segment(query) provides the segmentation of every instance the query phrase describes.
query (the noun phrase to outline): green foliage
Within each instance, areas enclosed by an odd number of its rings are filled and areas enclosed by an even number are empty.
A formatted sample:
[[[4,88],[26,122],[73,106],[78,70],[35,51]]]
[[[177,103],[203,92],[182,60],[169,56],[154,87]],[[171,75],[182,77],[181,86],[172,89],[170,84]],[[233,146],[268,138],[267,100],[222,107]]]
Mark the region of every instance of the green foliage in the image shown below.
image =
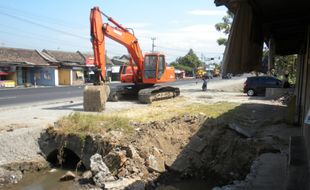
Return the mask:
[[[215,26],[216,30],[225,34],[226,35],[228,35],[230,31],[233,19],[233,14],[229,11],[227,11],[227,15],[226,15],[222,18],[222,22],[215,24]],[[218,44],[221,45],[225,45],[226,47],[227,39],[228,38],[219,38],[217,41]]]
[[[58,128],[58,129],[66,134],[75,134],[79,135],[82,139],[88,134],[102,134],[106,132],[104,131],[111,130],[119,130],[128,132],[132,131],[132,127],[129,124],[129,119],[125,117],[114,116],[104,115],[98,115],[82,114],[77,112],[72,114],[68,116],[64,117],[57,122]]]
[[[297,57],[297,55],[290,55],[286,56],[276,56],[275,59],[275,72],[281,80],[283,78],[285,74],[288,74],[289,76],[289,81],[291,84],[295,84],[296,82],[296,76],[297,70],[296,72],[297,67],[296,63]]]
[[[177,58],[176,61],[172,62],[170,65],[174,66],[177,69],[183,70],[187,72],[188,73],[203,65],[202,61],[200,61],[198,57],[191,48],[188,53],[185,56]]]
[[[182,70],[184,70],[186,72],[191,72],[192,70],[192,68],[188,66],[182,65],[176,62],[172,62],[170,65],[177,69]]]
[[[217,39],[217,41],[218,45],[225,45],[226,47],[227,42],[227,38],[221,38]]]

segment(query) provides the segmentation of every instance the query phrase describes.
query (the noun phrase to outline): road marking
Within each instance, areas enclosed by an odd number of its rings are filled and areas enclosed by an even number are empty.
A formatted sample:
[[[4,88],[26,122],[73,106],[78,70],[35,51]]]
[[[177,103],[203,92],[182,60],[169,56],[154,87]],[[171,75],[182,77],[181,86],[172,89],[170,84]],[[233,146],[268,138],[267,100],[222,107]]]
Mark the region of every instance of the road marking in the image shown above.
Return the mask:
[[[10,99],[14,99],[18,97],[14,96],[12,97],[0,97],[0,100]]]

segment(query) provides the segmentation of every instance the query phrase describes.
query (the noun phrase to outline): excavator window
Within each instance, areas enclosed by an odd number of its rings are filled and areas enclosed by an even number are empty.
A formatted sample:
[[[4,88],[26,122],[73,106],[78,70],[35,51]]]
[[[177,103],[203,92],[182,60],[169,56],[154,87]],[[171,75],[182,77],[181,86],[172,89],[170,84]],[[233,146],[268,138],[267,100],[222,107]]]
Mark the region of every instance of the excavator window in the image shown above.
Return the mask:
[[[158,70],[158,77],[157,75],[158,80],[161,78],[164,72],[165,68],[165,59],[163,55],[160,55],[159,59]]]
[[[159,56],[153,55],[147,55],[146,57],[145,55],[144,62],[144,78],[148,79],[155,78],[156,78],[156,68],[158,57]]]

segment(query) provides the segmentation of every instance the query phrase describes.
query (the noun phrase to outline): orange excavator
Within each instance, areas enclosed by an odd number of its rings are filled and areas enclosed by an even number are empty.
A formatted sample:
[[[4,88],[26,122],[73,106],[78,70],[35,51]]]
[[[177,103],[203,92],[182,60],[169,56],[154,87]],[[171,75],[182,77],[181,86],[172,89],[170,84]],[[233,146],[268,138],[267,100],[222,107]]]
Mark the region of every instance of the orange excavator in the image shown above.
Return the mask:
[[[154,52],[143,54],[140,48],[138,41],[133,32],[119,24],[112,18],[101,12],[97,6],[91,9],[90,19],[91,27],[91,39],[93,47],[95,65],[99,69],[95,72],[97,83],[104,83],[106,78],[106,60],[105,37],[107,37],[121,44],[128,50],[130,57],[129,66],[122,69],[120,76],[122,83],[131,83],[126,85],[120,85],[114,89],[112,88],[109,96],[109,100],[116,101],[121,98],[131,95],[138,96],[139,101],[142,103],[150,103],[157,100],[172,98],[178,96],[180,92],[179,88],[171,87],[172,86],[156,85],[162,83],[171,82],[175,80],[174,67],[168,67],[165,61],[165,57],[163,54]],[[109,21],[112,26],[107,23],[103,23],[102,14]]]

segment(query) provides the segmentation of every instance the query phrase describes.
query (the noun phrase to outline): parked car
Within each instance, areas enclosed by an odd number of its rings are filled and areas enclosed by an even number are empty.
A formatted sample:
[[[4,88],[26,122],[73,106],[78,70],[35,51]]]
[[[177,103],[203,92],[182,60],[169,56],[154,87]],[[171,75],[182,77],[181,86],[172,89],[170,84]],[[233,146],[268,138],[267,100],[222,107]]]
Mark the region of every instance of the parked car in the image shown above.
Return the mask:
[[[247,93],[248,96],[251,96],[265,94],[266,90],[266,88],[282,88],[283,85],[281,80],[278,79],[274,77],[268,76],[256,76],[254,77],[248,77],[244,84],[243,92],[246,93]]]

